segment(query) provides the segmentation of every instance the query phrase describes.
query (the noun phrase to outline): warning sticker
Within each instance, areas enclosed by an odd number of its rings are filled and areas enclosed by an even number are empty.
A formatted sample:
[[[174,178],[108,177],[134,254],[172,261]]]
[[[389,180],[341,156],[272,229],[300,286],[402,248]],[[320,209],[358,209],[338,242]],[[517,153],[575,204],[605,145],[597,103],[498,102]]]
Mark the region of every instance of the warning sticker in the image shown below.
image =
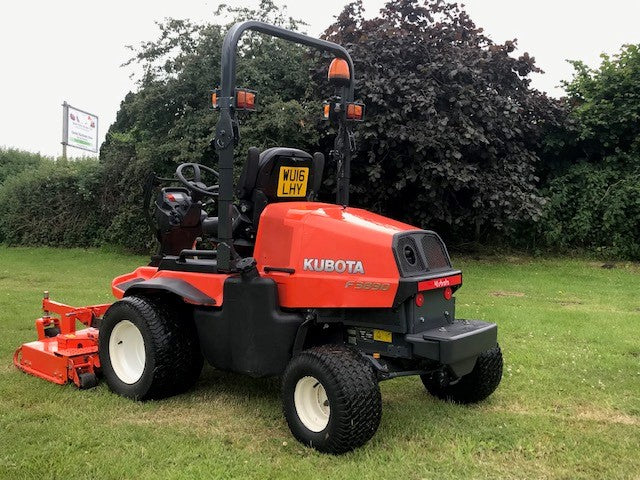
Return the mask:
[[[388,331],[375,329],[373,331],[373,337],[375,341],[379,341],[389,343],[393,342],[392,341],[392,333]]]

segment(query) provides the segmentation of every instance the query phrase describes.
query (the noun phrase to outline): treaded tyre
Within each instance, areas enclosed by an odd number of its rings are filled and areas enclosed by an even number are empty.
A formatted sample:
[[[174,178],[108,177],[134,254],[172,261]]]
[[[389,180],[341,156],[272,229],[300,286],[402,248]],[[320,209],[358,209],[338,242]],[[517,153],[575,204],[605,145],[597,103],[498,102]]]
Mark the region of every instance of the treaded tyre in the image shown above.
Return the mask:
[[[79,389],[88,389],[96,387],[98,385],[98,381],[97,377],[95,373],[80,373],[79,376],[80,384]]]
[[[45,336],[50,338],[55,337],[61,333],[61,331],[59,327],[51,326],[53,327],[45,328],[44,331]]]
[[[111,390],[121,395],[138,400],[156,399],[178,394],[192,387],[200,374],[203,362],[194,325],[184,306],[161,300],[135,296],[131,296],[114,303],[107,311],[101,324],[99,338],[99,355],[103,374]]]
[[[443,385],[431,375],[421,375],[422,382],[429,393],[438,398],[444,400],[462,404],[470,404],[482,401],[492,394],[496,389],[501,381],[503,368],[503,360],[500,348],[497,346],[480,354],[477,359],[476,364],[470,373],[447,385]]]
[[[377,379],[372,367],[360,354],[343,345],[326,345],[305,350],[291,360],[283,375],[282,386],[283,411],[290,430],[297,440],[322,452],[336,454],[345,453],[363,445],[370,440],[377,430],[381,420],[382,408],[381,396]]]

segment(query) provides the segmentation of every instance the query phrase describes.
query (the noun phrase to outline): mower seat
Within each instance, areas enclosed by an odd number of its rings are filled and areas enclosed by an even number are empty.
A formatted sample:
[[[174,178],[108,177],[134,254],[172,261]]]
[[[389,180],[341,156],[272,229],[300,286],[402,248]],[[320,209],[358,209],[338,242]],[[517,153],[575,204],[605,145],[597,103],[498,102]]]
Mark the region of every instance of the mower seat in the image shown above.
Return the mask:
[[[298,201],[313,201],[321,185],[325,159],[322,153],[317,152],[312,156],[308,153],[298,149],[281,147],[269,148],[261,153],[257,147],[250,147],[248,155],[248,159],[244,166],[236,193],[240,202],[240,210],[247,213],[252,219],[253,226],[257,229],[259,218],[267,204],[275,202]]]

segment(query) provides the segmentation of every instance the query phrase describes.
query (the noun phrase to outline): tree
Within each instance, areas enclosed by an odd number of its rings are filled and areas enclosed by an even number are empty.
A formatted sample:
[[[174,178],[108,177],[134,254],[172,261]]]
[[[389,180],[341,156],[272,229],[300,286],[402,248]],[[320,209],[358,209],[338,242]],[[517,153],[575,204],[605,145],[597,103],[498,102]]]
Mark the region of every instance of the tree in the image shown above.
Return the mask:
[[[533,58],[526,54],[514,59],[515,40],[497,45],[481,33],[460,6],[440,0],[400,0],[389,2],[376,19],[364,20],[361,1],[349,4],[325,36],[348,47],[356,63],[356,94],[367,103],[367,120],[355,128],[358,146],[353,167],[353,203],[425,227],[433,228],[463,241],[507,233],[512,222],[537,220],[543,202],[537,191],[536,171],[543,132],[557,121],[561,109],[545,96],[529,87],[529,74],[538,71]],[[145,249],[153,239],[141,216],[141,186],[147,170],[167,175],[182,161],[214,164],[216,156],[210,145],[216,117],[209,104],[209,92],[217,86],[223,34],[233,22],[253,17],[298,30],[300,23],[289,18],[270,1],[264,0],[258,10],[222,8],[217,12],[230,20],[228,25],[197,25],[181,20],[170,20],[160,25],[161,37],[136,49],[132,61],[143,66],[138,92],[127,94],[100,154],[108,176],[103,202],[106,217],[112,219],[108,241]],[[333,141],[331,126],[320,127],[321,101],[332,94],[325,79],[328,62],[300,46],[257,34],[243,36],[238,61],[238,84],[258,90],[259,114],[241,118],[243,137],[237,149],[239,166],[249,146],[267,147],[281,145],[328,153]],[[328,164],[324,198],[331,201],[332,165]]]
[[[572,61],[575,70],[573,78],[564,83],[570,108],[569,121],[564,129],[557,130],[548,142],[550,154],[546,168],[549,179],[544,192],[548,199],[538,231],[538,237],[549,246],[566,249],[578,247],[613,257],[640,259],[640,45],[625,45],[616,56],[602,55],[602,63],[596,68],[590,68],[581,61]]]
[[[366,104],[367,120],[355,129],[358,148],[352,174],[355,192],[351,197],[360,204],[425,227],[433,227],[464,239],[481,238],[496,232],[507,232],[512,222],[537,220],[544,202],[537,191],[536,166],[542,146],[541,142],[545,129],[558,123],[562,113],[560,105],[530,87],[529,74],[540,71],[527,53],[515,58],[516,40],[497,45],[482,33],[460,6],[440,0],[396,0],[386,4],[378,16],[370,20],[364,18],[362,1],[350,3],[325,34],[326,38],[344,45],[355,59],[356,93]]]
[[[221,6],[216,15],[231,19],[228,25],[209,24],[199,25],[183,20],[170,19],[159,25],[161,34],[157,40],[144,43],[134,51],[136,55],[128,62],[141,65],[143,70],[137,91],[126,96],[102,146],[100,159],[106,166],[105,190],[103,196],[104,215],[112,220],[112,227],[108,231],[108,241],[140,250],[148,250],[154,239],[142,215],[142,187],[146,174],[151,171],[170,176],[181,162],[195,162],[214,166],[217,158],[211,142],[217,117],[211,106],[210,92],[218,86],[220,75],[220,53],[224,34],[231,24],[250,17],[297,30],[302,23],[289,18],[269,0],[263,0],[257,10]],[[288,144],[311,149],[318,137],[304,101],[309,75],[308,57],[303,48],[273,38],[250,34],[242,38],[238,64],[238,84],[259,90],[259,114],[241,118],[243,137],[237,150],[243,159],[249,146],[267,147]]]
[[[585,160],[596,163],[602,161],[623,167],[640,168],[640,45],[625,45],[615,56],[601,55],[602,63],[598,68],[593,69],[579,61],[572,61],[575,70],[573,80],[563,82],[572,108],[571,117],[574,122],[572,143],[578,146]]]

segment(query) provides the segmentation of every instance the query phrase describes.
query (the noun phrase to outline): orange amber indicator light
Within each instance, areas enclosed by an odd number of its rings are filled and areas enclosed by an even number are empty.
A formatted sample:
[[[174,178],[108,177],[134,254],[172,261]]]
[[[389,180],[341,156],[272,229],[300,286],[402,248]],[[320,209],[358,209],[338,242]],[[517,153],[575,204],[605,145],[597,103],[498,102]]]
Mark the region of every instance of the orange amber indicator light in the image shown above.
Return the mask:
[[[347,107],[347,118],[352,119],[354,118],[355,112],[355,105],[353,104],[348,104]]]
[[[236,94],[236,106],[237,108],[242,109],[246,108],[246,91],[240,90],[238,90]]]
[[[213,107],[217,107],[217,94],[215,91],[213,94],[212,92],[211,99]]]
[[[251,92],[246,92],[246,108],[251,109],[253,109],[255,106],[255,94]]]
[[[346,114],[346,118],[352,120],[363,120],[363,104],[349,103],[347,106]]]

